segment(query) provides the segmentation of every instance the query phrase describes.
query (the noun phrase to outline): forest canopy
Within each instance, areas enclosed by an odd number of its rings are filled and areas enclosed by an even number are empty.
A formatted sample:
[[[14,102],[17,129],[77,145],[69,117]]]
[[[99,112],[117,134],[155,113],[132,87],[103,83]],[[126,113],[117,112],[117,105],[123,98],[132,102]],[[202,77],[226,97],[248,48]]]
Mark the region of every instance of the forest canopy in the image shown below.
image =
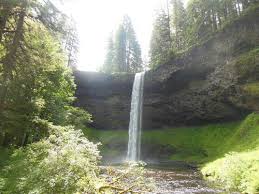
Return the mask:
[[[61,12],[49,1],[25,0],[5,0],[0,2],[0,42],[0,54],[1,58],[0,63],[0,142],[1,145],[15,144],[22,145],[35,140],[47,133],[41,125],[42,121],[48,121],[61,125],[67,122],[66,118],[71,108],[70,106],[74,99],[75,84],[74,83],[71,69],[74,65],[75,51],[77,48],[77,42],[70,40],[75,38],[75,30],[68,17]]]
[[[186,8],[182,0],[171,0],[166,10],[158,10],[156,16],[153,27],[153,31],[150,46],[150,67],[153,68],[164,63],[177,53],[187,49],[194,45],[206,40],[214,33],[221,29],[228,23],[240,16],[251,5],[255,4],[258,0],[189,0]]]
[[[142,62],[141,49],[136,36],[131,19],[128,15],[124,15],[122,23],[119,26],[114,36],[112,32],[108,40],[107,48],[107,52],[104,64],[102,70],[103,72],[110,73],[118,72],[135,73],[139,72],[143,69],[142,64]]]

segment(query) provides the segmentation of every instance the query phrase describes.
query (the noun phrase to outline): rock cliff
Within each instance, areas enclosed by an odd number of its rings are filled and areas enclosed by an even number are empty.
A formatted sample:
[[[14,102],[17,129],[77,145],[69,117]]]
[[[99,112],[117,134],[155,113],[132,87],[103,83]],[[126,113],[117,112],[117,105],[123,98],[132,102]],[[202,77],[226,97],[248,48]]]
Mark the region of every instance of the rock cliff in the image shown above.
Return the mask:
[[[156,129],[169,127],[179,125],[193,125],[211,122],[219,122],[237,120],[251,112],[259,110],[259,9],[256,10],[226,25],[224,29],[216,33],[208,40],[198,45],[196,45],[186,51],[171,58],[166,64],[160,65],[157,69],[147,72],[145,76],[143,120],[143,129]],[[99,73],[79,72],[75,72],[75,78],[78,86],[76,94],[78,98],[76,105],[87,109],[94,117],[93,127],[100,129],[127,129],[129,121],[131,94],[134,77],[134,75],[126,74],[110,75]]]

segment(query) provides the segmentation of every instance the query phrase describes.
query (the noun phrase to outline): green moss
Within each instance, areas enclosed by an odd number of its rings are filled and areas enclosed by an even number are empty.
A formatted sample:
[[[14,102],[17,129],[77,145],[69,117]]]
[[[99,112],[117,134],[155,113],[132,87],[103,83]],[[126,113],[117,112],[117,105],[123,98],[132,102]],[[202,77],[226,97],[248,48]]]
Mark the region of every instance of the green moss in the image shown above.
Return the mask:
[[[242,88],[245,93],[250,96],[257,97],[259,97],[259,82],[252,82],[254,83],[250,83],[242,85]]]
[[[88,138],[90,140],[96,143],[101,143],[101,145],[99,147],[101,154],[104,158],[111,158],[121,156],[123,149],[125,153],[125,151],[128,139],[128,135],[127,131],[123,131],[101,130],[89,129],[91,130],[85,130],[83,131],[84,133]]]
[[[259,114],[257,113],[252,113],[242,122],[233,135],[226,144],[226,146],[231,147],[230,151],[242,151],[253,150],[259,147]]]
[[[188,161],[190,157],[195,159],[191,162],[204,162],[211,161],[217,158],[224,156],[225,153],[232,151],[245,151],[249,149],[255,149],[259,144],[259,120],[259,114],[255,113],[251,113],[243,122],[226,123],[220,124],[213,124],[204,126],[188,127],[154,130],[147,130],[142,132],[142,143],[145,145],[168,145],[176,149],[176,153],[170,157],[172,159],[176,159]],[[128,140],[128,130],[122,131],[106,130],[104,131],[96,130],[89,131],[87,136],[92,140],[103,143],[103,147],[113,147],[110,145],[118,145],[122,144],[125,146]]]
[[[143,133],[143,140],[142,140],[144,144],[152,144],[152,143],[164,145],[170,145],[176,148],[177,152],[172,155],[171,158],[173,160],[182,160],[192,162],[196,162],[200,163],[212,160],[221,154],[222,144],[228,140],[231,136],[239,123],[228,123],[226,124],[217,124],[205,126],[190,127],[169,129],[165,130],[158,130],[148,131]]]
[[[224,183],[225,186],[230,189],[232,188],[237,189],[245,193],[253,194],[259,192],[259,133],[259,114],[253,113],[246,118],[239,126],[235,131],[234,135],[223,145],[227,148],[223,151],[226,155],[212,162],[205,165],[202,169],[202,173],[211,180]],[[228,152],[233,151],[235,152]]]
[[[254,81],[259,79],[259,77],[256,77],[258,74],[254,72],[258,72],[259,74],[259,48],[256,48],[247,53],[244,54],[239,57],[236,62],[235,65],[236,70],[241,81],[250,81],[248,82]]]
[[[147,130],[142,133],[142,141],[143,145],[168,146],[174,148],[175,152],[169,159],[174,160],[178,160],[201,163],[208,161],[211,161],[221,155],[222,149],[226,149],[222,145],[232,136],[239,124],[240,123],[227,123],[225,124],[217,124],[204,126],[176,128],[160,130]],[[107,153],[111,148],[116,149],[120,149],[127,146],[128,136],[127,130],[123,131],[113,131],[109,130],[105,131],[92,130],[89,136],[92,140],[101,142],[102,144],[101,148],[104,153]],[[117,150],[117,154],[122,154]]]

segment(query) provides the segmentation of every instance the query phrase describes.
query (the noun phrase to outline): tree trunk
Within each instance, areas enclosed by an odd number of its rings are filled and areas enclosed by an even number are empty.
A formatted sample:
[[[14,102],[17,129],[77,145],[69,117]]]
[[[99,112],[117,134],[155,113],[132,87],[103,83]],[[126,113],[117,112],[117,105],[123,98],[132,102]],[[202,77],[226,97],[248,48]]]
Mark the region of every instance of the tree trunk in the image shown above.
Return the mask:
[[[26,143],[27,138],[27,134],[25,133],[24,133],[21,144],[21,146],[24,146]]]
[[[217,31],[217,23],[216,18],[215,11],[212,7],[212,17],[213,27],[214,31]]]
[[[222,22],[221,18],[219,14],[217,14],[217,16],[219,28],[221,28],[222,24]]]
[[[4,146],[6,134],[4,131],[2,134],[2,138],[0,144],[0,146]]]
[[[3,7],[2,16],[0,18],[0,43],[2,42],[3,36],[7,21],[8,21],[9,13],[10,15],[10,10],[11,10],[9,6],[6,5],[6,6],[3,5],[2,9]]]
[[[248,4],[248,0],[244,0],[242,1],[243,9],[246,9],[247,8],[249,3]]]
[[[228,8],[226,2],[224,4],[224,20],[227,20],[228,16]]]
[[[170,49],[171,47],[172,49],[172,42],[171,29],[171,25],[170,14],[169,5],[169,1],[168,0],[166,1],[167,5],[166,4],[167,8],[167,23],[169,31],[168,37],[169,35],[168,39],[169,38]]]
[[[26,14],[27,0],[25,0],[22,5],[22,11],[20,12],[16,27],[16,29],[14,37],[12,43],[8,49],[7,53],[3,60],[3,82],[4,84],[0,94],[0,113],[3,111],[6,97],[8,88],[8,80],[9,82],[12,78],[12,73],[15,66],[14,64],[15,56],[21,41],[23,38],[23,30],[24,22]]]
[[[238,14],[239,16],[241,13],[240,3],[239,0],[236,1]]]
[[[208,20],[211,30],[212,33],[214,30],[214,26],[213,19],[214,15],[213,17],[213,11],[210,9],[208,13]]]

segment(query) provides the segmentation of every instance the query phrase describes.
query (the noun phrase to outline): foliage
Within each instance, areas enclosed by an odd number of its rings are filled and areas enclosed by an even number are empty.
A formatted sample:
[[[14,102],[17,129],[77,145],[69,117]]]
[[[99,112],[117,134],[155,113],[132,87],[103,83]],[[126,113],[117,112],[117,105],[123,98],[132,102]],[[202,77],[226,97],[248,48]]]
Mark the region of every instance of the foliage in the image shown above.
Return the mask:
[[[220,124],[213,124],[205,126],[201,126],[158,130],[150,130],[142,132],[142,145],[146,147],[149,145],[153,146],[154,152],[162,146],[165,146],[173,148],[170,159],[179,161],[194,162],[201,165],[204,176],[211,180],[221,183],[221,186],[224,185],[229,189],[237,189],[245,193],[254,193],[258,192],[259,186],[258,178],[259,170],[258,156],[259,152],[259,124],[259,113],[252,113],[246,117],[246,119],[241,122]],[[112,157],[116,157],[116,154],[121,154],[120,147],[127,144],[127,132],[121,131],[95,131],[93,130],[90,136],[103,142],[103,146],[102,150],[105,154],[108,148],[113,149],[115,155]],[[170,158],[164,158],[167,160]],[[117,146],[112,146],[113,144]]]
[[[150,67],[154,68],[155,67],[160,64],[164,63],[169,57],[171,53],[170,52],[172,48],[172,41],[170,29],[170,25],[169,16],[164,12],[166,11],[161,10],[157,15],[155,20],[151,39],[150,46]]]
[[[37,193],[98,193],[100,188],[111,184],[105,179],[113,175],[108,174],[105,178],[100,177],[99,162],[100,158],[97,145],[90,142],[78,128],[86,129],[85,125],[92,121],[91,115],[83,110],[72,106],[74,99],[75,86],[70,66],[74,64],[77,42],[77,37],[73,26],[65,15],[60,12],[49,0],[23,0],[19,1],[15,0],[10,1],[2,0],[0,4],[0,123],[0,145],[9,146],[14,144],[14,148],[0,148],[0,193],[8,194]],[[132,72],[139,71],[141,67],[141,52],[130,19],[126,17],[122,26],[123,28],[121,34],[126,37],[119,44],[124,45],[125,55],[125,66],[117,66],[121,71]],[[121,171],[111,178],[118,180],[127,193],[130,189],[141,190],[140,186],[144,188],[145,180],[142,176],[143,168],[130,166],[129,170]],[[117,193],[117,190],[109,189],[108,193]],[[118,174],[122,175],[116,178]]]
[[[66,124],[70,108],[69,107],[74,100],[74,96],[75,86],[71,70],[68,66],[72,61],[72,54],[74,47],[68,41],[73,30],[72,24],[67,22],[67,17],[55,8],[55,6],[49,1],[28,0],[18,1],[1,1],[0,6],[1,11],[0,20],[0,58],[0,132],[1,140],[0,145],[8,145],[12,144],[19,145],[24,145],[37,134],[45,134],[43,133],[38,121],[45,120],[61,125]]]
[[[0,156],[1,154],[0,161],[0,169],[4,169],[2,168],[4,167],[6,163],[9,159],[12,153],[13,149],[9,148],[10,149],[0,147]]]
[[[256,149],[259,145],[259,139],[256,137],[258,137],[259,129],[258,122],[259,124],[259,117],[258,113],[253,113],[249,115],[248,115],[244,121],[236,128],[235,132],[229,140],[230,141],[226,142],[225,146],[230,146],[228,147],[233,149],[232,150],[230,149],[228,150],[233,151],[243,151],[252,150]]]
[[[211,161],[223,156],[230,151],[237,151],[239,152],[256,149],[259,144],[258,136],[259,134],[259,115],[256,113],[251,113],[244,121],[231,123],[217,124],[212,124],[203,126],[185,127],[157,130],[145,130],[142,134],[142,143],[144,146],[151,145],[161,145],[173,147],[175,151],[171,156],[171,160],[182,160],[192,162],[204,163]],[[111,147],[113,142],[117,147],[121,147],[117,145],[127,144],[127,131],[100,131],[92,130],[89,136],[92,140],[96,140],[101,141],[105,152],[106,147]]]
[[[115,55],[115,48],[114,44],[113,35],[111,34],[109,38],[107,43],[107,47],[106,49],[107,51],[104,64],[103,63],[102,71],[106,73],[111,73],[115,71],[114,61]]]
[[[234,152],[226,155],[224,157],[206,165],[202,170],[203,175],[207,177],[210,181],[216,181],[223,184],[226,188],[238,190],[244,193],[253,194],[259,192],[259,162],[258,157],[259,151],[258,149],[255,151],[250,151],[238,153]]]
[[[102,71],[109,73],[121,72],[134,73],[141,71],[142,69],[141,49],[136,37],[136,36],[131,20],[129,16],[125,15],[122,22],[118,28],[116,32],[114,40],[113,39],[112,34],[109,38],[108,42],[106,58],[103,67]]]
[[[97,193],[114,194],[120,192],[137,192],[141,193],[153,189],[153,181],[146,177],[146,172],[142,163],[138,164],[129,164],[122,167],[98,167],[100,156],[97,148],[98,144],[94,144],[88,141],[80,130],[74,130],[72,126],[62,127],[53,125],[48,122],[49,133],[49,137],[37,142],[15,150],[13,152],[6,149],[0,149],[0,154],[6,156],[4,160],[0,162],[1,171],[0,172],[0,193],[6,194],[49,193]]]
[[[235,64],[235,68],[239,76],[239,80],[241,81],[245,81],[244,80],[249,82],[259,80],[259,76],[258,78],[257,76],[259,72],[259,49],[257,48],[256,48],[246,53],[241,55],[237,60]]]
[[[223,183],[227,188],[232,189],[237,189],[245,193],[257,193],[259,190],[258,173],[259,175],[259,163],[258,159],[259,149],[259,141],[258,137],[259,129],[258,125],[259,121],[259,116],[256,112],[248,116],[240,125],[232,136],[228,141],[223,144],[229,149],[225,149],[225,153],[229,153],[217,160],[207,164],[202,168],[202,172],[209,180],[216,181]],[[231,151],[230,153],[227,152]]]
[[[0,88],[6,87],[5,107],[2,112],[1,117],[1,129],[3,130],[11,136],[17,134],[16,130],[20,129],[19,136],[28,132],[27,130],[32,128],[32,121],[38,117],[51,121],[57,124],[61,124],[66,113],[65,106],[69,105],[73,101],[73,97],[75,88],[71,71],[65,67],[65,56],[63,55],[59,44],[44,27],[38,24],[31,22],[31,27],[24,35],[24,40],[28,42],[27,45],[28,48],[33,48],[34,51],[26,52],[26,55],[22,55],[23,50],[18,50],[19,55],[16,59],[16,64],[15,71],[17,72],[9,82]],[[25,60],[28,63],[24,63]]]
[[[4,172],[4,184],[2,189],[2,193],[20,193],[18,194],[27,193],[76,193],[78,192],[83,193],[95,193],[97,183],[101,181],[97,178],[98,176],[99,170],[97,165],[100,158],[98,148],[97,150],[97,145],[90,142],[84,137],[81,131],[75,130],[71,126],[66,127],[56,126],[49,124],[50,138],[44,139],[39,142],[31,144],[24,148],[20,148],[13,153],[8,166],[5,167]]]
[[[174,50],[181,50],[185,48],[186,48],[186,37],[187,19],[187,15],[186,11],[184,7],[184,4],[182,0],[172,0],[172,6],[173,8],[171,16],[171,23],[173,31],[173,38],[172,36],[173,41],[173,45]]]
[[[232,147],[224,148],[223,142],[227,142],[233,134],[240,123],[227,123],[223,124],[214,124],[202,126],[186,127],[166,129],[154,130],[146,130],[142,132],[142,146],[150,146],[154,145],[154,148],[159,148],[159,146],[167,146],[173,148],[174,153],[169,153],[171,157],[164,159],[179,160],[201,163],[214,160],[223,154],[224,156],[224,150],[228,149]],[[110,130],[102,131],[98,131],[93,129],[88,135],[92,141],[98,141],[102,142],[101,149],[101,154],[105,157],[107,157],[107,150],[113,150],[114,158],[126,150],[122,149],[127,146],[128,135],[126,131],[114,131]],[[113,153],[109,153],[109,155]]]
[[[159,49],[163,48],[167,48],[167,54],[171,50],[175,52],[180,53],[185,50],[210,38],[212,34],[221,30],[229,23],[236,20],[243,15],[248,11],[254,12],[251,8],[258,5],[258,1],[254,0],[192,0],[188,1],[187,7],[184,8],[182,0],[171,0],[171,6],[172,8],[170,12],[168,17],[164,17],[160,22],[157,18],[161,18],[160,13],[157,14],[153,27],[153,34],[155,34],[151,40],[150,55],[150,63],[152,68],[160,64],[160,61],[164,62],[168,60],[172,56],[165,56],[167,55],[159,56],[158,54],[154,55]],[[167,29],[170,29],[171,39],[171,47],[169,50],[166,43],[165,45],[163,38],[165,36],[158,33],[157,27],[164,23],[166,24],[168,20],[170,17],[170,24],[172,25],[167,25]],[[162,37],[160,39],[156,38],[160,36]],[[164,26],[159,28],[164,29]]]
[[[246,93],[247,94],[251,96],[258,97],[259,97],[259,82],[255,82],[247,84],[246,84],[242,86],[243,89]]]
[[[77,129],[84,129],[87,124],[92,122],[92,115],[87,112],[81,108],[68,106],[67,109],[65,119],[65,125],[70,125],[74,126]]]

